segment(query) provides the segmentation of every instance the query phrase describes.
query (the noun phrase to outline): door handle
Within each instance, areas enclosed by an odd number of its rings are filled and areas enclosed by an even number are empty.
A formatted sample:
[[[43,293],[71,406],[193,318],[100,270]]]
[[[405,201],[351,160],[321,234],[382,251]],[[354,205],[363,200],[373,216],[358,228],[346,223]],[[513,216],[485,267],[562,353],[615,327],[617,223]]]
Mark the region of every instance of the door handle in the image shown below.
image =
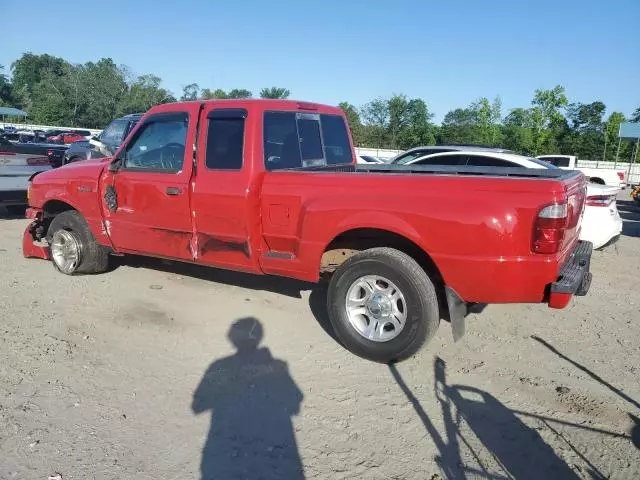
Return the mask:
[[[167,187],[165,191],[167,195],[174,196],[180,195],[182,192],[182,190],[180,188],[176,187]]]

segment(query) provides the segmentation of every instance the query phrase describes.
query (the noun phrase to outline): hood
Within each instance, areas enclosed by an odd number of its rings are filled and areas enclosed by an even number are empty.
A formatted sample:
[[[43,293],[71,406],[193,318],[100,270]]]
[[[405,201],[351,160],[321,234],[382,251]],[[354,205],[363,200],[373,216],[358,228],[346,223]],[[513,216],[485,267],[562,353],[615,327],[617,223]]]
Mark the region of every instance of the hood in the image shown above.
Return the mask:
[[[42,184],[50,181],[63,180],[97,180],[105,167],[107,167],[111,157],[75,162],[65,165],[59,168],[43,172],[33,179],[34,184]]]

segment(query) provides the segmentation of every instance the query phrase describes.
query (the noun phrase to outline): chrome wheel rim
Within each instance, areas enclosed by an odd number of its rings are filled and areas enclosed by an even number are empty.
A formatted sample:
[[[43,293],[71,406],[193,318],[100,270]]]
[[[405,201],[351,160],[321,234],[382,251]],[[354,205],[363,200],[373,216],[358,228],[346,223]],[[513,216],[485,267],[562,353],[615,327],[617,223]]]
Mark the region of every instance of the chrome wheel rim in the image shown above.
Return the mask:
[[[359,278],[353,282],[347,292],[346,301],[346,311],[350,324],[362,337],[375,342],[385,342],[396,338],[401,332],[406,324],[407,312],[407,306],[404,295],[398,287],[386,278],[376,275],[368,275]]]
[[[51,246],[51,252],[53,260],[60,271],[67,274],[73,273],[76,269],[80,262],[81,248],[73,233],[65,230],[57,230],[53,236]]]

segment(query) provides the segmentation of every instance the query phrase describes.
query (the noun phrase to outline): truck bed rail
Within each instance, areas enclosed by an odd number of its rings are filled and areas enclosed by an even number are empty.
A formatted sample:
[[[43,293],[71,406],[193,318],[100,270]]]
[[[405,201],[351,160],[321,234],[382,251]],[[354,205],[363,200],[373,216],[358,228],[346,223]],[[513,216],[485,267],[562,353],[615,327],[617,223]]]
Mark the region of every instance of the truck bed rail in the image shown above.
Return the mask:
[[[272,172],[312,172],[325,173],[334,172],[359,174],[364,173],[370,173],[412,175],[422,174],[468,176],[488,176],[530,178],[563,179],[582,174],[578,171],[555,169],[535,169],[520,167],[495,167],[473,166],[403,165],[387,165],[379,164],[367,165],[361,164],[351,165],[334,165],[301,167],[288,169],[272,170]]]

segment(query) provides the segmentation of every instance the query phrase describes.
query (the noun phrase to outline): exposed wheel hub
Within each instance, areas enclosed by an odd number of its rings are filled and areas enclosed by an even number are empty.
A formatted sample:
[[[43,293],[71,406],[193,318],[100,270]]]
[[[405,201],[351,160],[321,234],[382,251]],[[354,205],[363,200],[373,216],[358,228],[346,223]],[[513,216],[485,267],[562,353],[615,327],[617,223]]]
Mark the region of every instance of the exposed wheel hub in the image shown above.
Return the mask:
[[[73,273],[77,268],[80,262],[81,256],[81,247],[75,236],[72,232],[65,230],[57,230],[52,237],[51,249],[51,253],[53,260],[60,271],[67,274]]]

